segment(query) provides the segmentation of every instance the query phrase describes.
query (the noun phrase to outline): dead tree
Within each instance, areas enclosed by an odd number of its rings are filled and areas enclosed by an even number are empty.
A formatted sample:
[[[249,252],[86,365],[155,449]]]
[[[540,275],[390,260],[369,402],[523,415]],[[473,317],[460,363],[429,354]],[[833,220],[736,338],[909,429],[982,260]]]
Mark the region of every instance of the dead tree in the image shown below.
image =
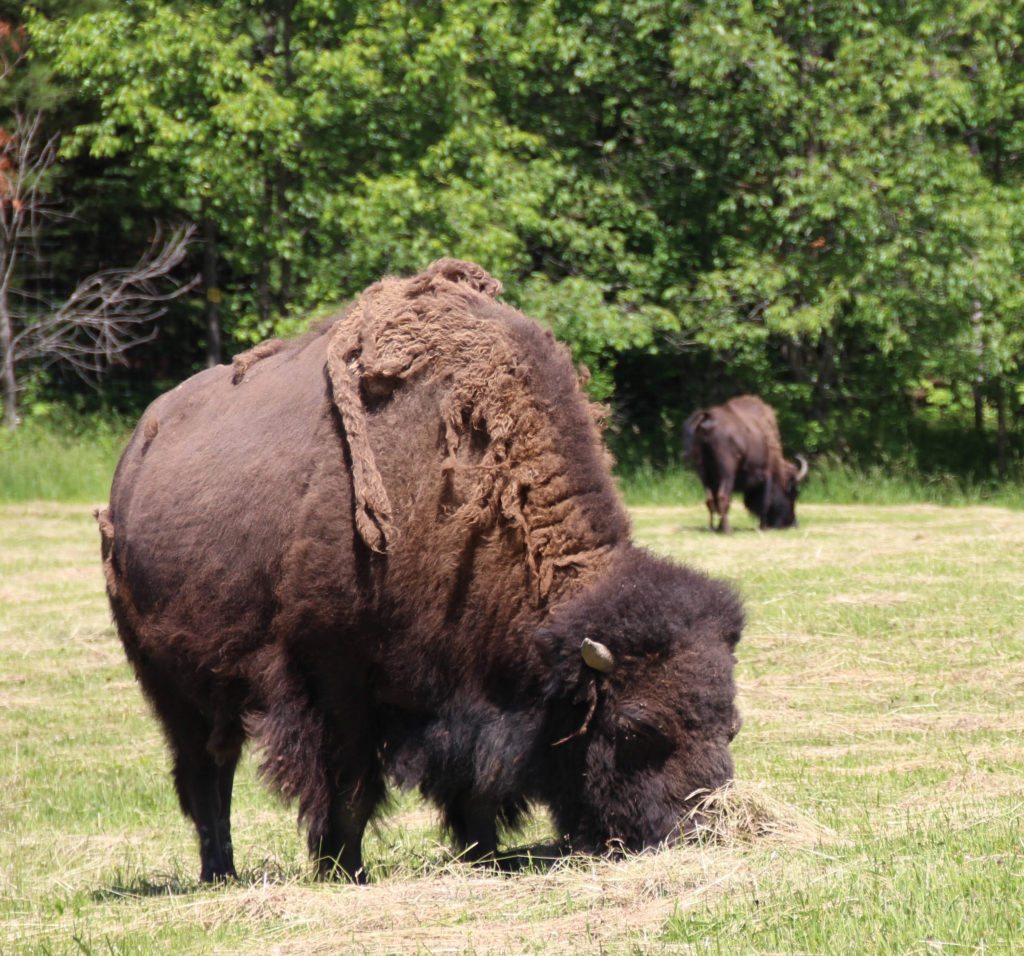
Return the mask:
[[[53,302],[30,290],[32,277],[40,268],[39,240],[47,224],[60,215],[59,205],[47,189],[49,175],[57,159],[58,137],[43,136],[43,113],[38,112],[13,114],[13,129],[0,132],[0,381],[5,423],[10,429],[18,426],[18,396],[24,370],[62,363],[89,380],[123,359],[128,350],[153,338],[156,333],[155,321],[166,312],[166,304],[191,289],[197,281],[180,282],[170,275],[183,262],[193,227],[178,227],[165,238],[159,232],[134,266],[101,270],[80,281],[68,298]]]

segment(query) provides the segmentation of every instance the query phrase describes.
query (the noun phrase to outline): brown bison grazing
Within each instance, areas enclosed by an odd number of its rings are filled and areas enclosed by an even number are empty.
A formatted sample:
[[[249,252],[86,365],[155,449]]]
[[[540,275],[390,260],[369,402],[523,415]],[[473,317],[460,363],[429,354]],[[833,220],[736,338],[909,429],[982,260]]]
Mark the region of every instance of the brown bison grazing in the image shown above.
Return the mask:
[[[720,515],[719,531],[730,532],[728,516],[732,491],[742,491],[747,509],[760,520],[760,528],[786,528],[796,525],[795,505],[800,483],[806,476],[808,468],[806,461],[798,455],[799,467],[785,460],[775,414],[772,408],[757,396],[741,395],[715,407],[698,410],[687,420],[684,430],[684,447],[686,455],[693,462],[705,488],[710,523],[714,528],[714,515]]]
[[[655,845],[683,831],[699,794],[731,778],[729,742],[738,728],[732,671],[743,615],[730,588],[632,545],[626,513],[613,487],[594,408],[580,390],[568,352],[540,325],[495,300],[501,285],[474,264],[443,259],[415,278],[384,280],[368,289],[349,309],[295,342],[267,342],[225,366],[203,371],[156,400],[144,415],[116,471],[108,510],[98,513],[109,598],[124,648],[167,736],[179,802],[199,833],[202,880],[234,875],[229,816],[234,769],[248,737],[262,751],[261,775],[297,804],[321,873],[363,878],[361,843],[365,825],[383,801],[386,781],[418,788],[441,807],[445,824],[470,859],[495,854],[499,827],[514,825],[533,801],[547,805],[570,848],[587,851]]]

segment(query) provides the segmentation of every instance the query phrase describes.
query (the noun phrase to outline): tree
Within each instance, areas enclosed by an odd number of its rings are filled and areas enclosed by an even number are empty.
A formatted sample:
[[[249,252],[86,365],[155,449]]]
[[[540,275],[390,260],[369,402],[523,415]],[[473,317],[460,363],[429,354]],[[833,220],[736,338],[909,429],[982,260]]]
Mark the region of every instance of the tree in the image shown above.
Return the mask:
[[[154,321],[165,312],[166,304],[191,288],[193,283],[175,281],[170,275],[183,260],[192,228],[178,228],[164,241],[157,235],[135,266],[102,270],[80,281],[68,296],[56,302],[37,289],[34,279],[45,264],[40,249],[44,229],[59,214],[57,202],[47,193],[47,179],[57,159],[58,136],[44,137],[42,111],[25,114],[15,110],[11,129],[0,131],[0,372],[5,426],[17,427],[20,378],[28,369],[62,362],[84,377],[97,375],[122,358],[127,350],[155,336]]]
[[[61,158],[104,173],[87,183],[100,207],[106,172],[124,182],[129,214],[144,218],[158,210],[201,224],[207,289],[208,361],[215,361],[218,321],[228,351],[297,326],[303,313],[351,296],[383,273],[418,269],[440,254],[473,258],[504,280],[515,303],[549,324],[593,370],[592,391],[617,402],[631,434],[655,435],[664,453],[689,409],[754,389],[776,404],[793,438],[809,449],[911,450],[921,423],[960,426],[976,407],[983,446],[994,417],[1004,466],[1020,437],[1024,333],[1024,63],[1018,0],[977,0],[966,6],[939,0],[816,0],[812,10],[796,0],[624,0],[620,3],[544,0],[422,2],[303,0],[91,0],[86,4],[53,4],[27,21],[38,60],[77,90],[77,115]],[[182,323],[186,347],[197,338],[190,314]]]

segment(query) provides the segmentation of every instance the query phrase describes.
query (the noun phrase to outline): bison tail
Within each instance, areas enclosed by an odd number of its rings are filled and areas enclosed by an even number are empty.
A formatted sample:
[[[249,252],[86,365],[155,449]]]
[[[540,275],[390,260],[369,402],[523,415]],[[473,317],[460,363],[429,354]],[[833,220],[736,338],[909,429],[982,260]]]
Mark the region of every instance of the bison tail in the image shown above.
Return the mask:
[[[118,592],[118,586],[114,562],[114,526],[110,516],[109,508],[96,508],[93,513],[99,527],[101,538],[101,554],[104,574],[108,592],[111,598],[116,597]]]
[[[709,414],[705,409],[701,409],[691,415],[684,424],[683,431],[683,441],[684,455],[687,459],[693,457],[696,440],[697,432],[702,425],[709,420]]]

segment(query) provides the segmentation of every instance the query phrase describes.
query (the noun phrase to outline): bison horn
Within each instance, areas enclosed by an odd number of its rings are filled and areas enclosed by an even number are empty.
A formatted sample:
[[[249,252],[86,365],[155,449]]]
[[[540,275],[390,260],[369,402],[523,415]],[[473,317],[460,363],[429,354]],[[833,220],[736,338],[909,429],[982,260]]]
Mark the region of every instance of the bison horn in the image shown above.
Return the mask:
[[[609,673],[614,669],[615,661],[613,654],[605,645],[586,638],[582,641],[581,650],[582,657],[586,665],[602,673]]]
[[[797,483],[803,481],[807,476],[809,469],[808,463],[804,457],[798,454],[794,457],[800,462],[800,467],[796,479]]]

